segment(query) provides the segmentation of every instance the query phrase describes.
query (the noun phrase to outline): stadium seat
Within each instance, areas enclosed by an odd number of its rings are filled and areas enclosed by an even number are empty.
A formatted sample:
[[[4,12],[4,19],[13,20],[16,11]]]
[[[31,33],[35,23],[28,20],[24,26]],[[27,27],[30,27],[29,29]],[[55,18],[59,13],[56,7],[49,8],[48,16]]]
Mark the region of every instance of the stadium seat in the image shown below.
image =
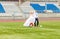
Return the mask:
[[[31,4],[33,3],[29,4],[39,13],[44,13],[45,7],[46,6],[41,6],[38,4]]]
[[[60,9],[53,4],[46,4],[47,6],[47,10],[52,10],[54,14],[55,13],[60,13]]]
[[[8,4],[10,5],[6,4],[4,5],[3,3],[3,7],[5,8],[7,14],[8,13],[21,13],[20,9],[19,8],[19,7],[12,3],[13,4]]]
[[[5,11],[1,3],[0,4],[0,13],[5,13]]]
[[[46,7],[46,10],[52,10],[53,11],[53,13],[60,13],[60,9],[56,6],[54,4],[46,4],[45,6],[42,6],[38,4],[33,4],[32,2],[30,5],[34,8],[34,10],[36,10],[38,13],[44,13],[45,10],[45,7]],[[47,7],[46,6],[47,6]]]

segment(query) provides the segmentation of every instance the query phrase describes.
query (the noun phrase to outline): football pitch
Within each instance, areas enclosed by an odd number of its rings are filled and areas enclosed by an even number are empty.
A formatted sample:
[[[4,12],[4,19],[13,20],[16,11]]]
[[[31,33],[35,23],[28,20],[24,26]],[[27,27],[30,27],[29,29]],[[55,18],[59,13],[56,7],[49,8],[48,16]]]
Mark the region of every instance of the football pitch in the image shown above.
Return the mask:
[[[0,39],[60,39],[60,21],[44,21],[40,22],[40,23],[39,27],[24,27],[23,24],[25,22],[0,22]],[[41,26],[41,27],[40,28],[40,26]]]

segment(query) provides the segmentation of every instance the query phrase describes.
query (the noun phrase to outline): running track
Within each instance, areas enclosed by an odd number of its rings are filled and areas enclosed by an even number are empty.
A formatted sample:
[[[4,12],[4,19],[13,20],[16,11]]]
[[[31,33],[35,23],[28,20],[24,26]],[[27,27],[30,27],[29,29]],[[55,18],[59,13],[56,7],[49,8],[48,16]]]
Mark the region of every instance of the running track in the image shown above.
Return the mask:
[[[60,17],[53,17],[49,18],[41,18],[38,20],[43,21],[60,21]],[[23,20],[0,20],[0,22],[24,22],[26,20],[21,19]]]

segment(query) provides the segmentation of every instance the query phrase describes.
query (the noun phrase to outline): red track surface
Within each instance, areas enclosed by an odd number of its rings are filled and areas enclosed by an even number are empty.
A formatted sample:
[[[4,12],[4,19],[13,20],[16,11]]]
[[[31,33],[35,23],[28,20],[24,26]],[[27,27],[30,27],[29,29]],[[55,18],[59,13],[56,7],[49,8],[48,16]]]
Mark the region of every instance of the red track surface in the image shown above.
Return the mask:
[[[40,18],[40,21],[52,21],[57,20],[55,21],[60,21],[60,16],[59,18],[55,17],[56,18]],[[24,22],[26,20],[0,20],[0,22]]]

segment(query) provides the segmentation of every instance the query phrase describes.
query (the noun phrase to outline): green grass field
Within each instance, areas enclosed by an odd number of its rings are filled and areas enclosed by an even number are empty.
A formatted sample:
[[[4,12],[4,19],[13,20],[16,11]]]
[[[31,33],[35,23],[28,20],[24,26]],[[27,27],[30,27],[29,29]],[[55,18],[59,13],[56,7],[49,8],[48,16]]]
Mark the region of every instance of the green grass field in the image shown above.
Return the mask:
[[[60,21],[43,21],[45,22],[40,22],[40,25],[43,27],[38,26],[40,27],[25,27],[23,26],[23,22],[0,22],[0,39],[60,39]]]

